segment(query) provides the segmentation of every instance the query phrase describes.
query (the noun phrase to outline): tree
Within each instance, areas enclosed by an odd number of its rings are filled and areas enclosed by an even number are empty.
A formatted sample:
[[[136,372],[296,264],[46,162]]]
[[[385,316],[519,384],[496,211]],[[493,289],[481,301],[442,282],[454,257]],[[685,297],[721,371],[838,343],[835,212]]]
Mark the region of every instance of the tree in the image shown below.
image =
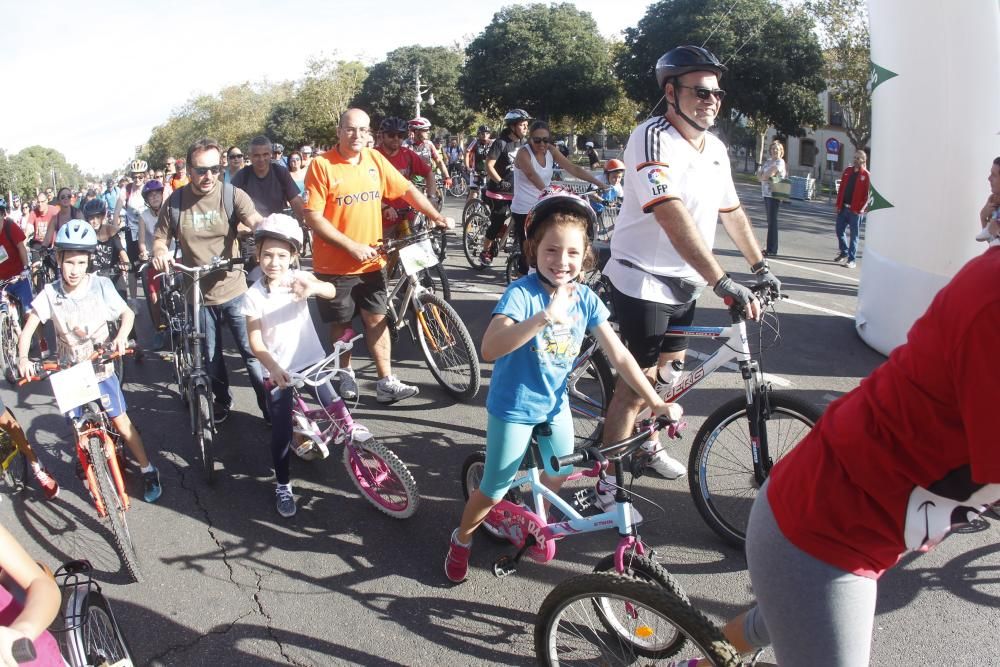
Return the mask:
[[[771,0],[741,0],[738,4],[727,0],[662,0],[650,6],[636,27],[625,30],[625,47],[616,58],[615,69],[626,92],[644,108],[653,108],[663,96],[655,81],[655,63],[662,54],[675,46],[686,44],[705,45],[728,67],[721,84],[727,92],[726,105],[733,113],[720,117],[719,126],[724,138],[737,125],[748,124],[758,127],[772,126],[784,135],[803,136],[805,127],[822,124],[823,116],[818,97],[826,86],[821,74],[823,62],[822,54],[809,17],[800,9],[787,10]]]
[[[416,77],[419,72],[420,82],[434,97],[434,105],[429,104],[426,95],[420,113],[429,119],[434,126],[447,128],[453,132],[468,131],[475,119],[474,113],[465,105],[460,91],[459,78],[464,59],[463,54],[455,48],[406,46],[390,52],[385,60],[371,67],[364,85],[354,101],[354,105],[365,109],[373,116],[373,122],[380,122],[384,117],[393,116],[409,119],[415,117]]]
[[[494,15],[492,21],[466,48],[467,61],[459,83],[468,105],[496,117],[512,107],[524,108],[533,115],[545,119],[560,117],[589,118],[603,111],[615,93],[608,45],[602,37],[592,16],[567,3],[549,5],[537,4],[505,7]]]
[[[75,187],[81,186],[87,181],[77,165],[68,163],[63,154],[54,149],[36,145],[25,148],[15,155],[9,156],[0,167],[0,185],[4,194],[9,190],[20,195],[24,199],[31,199],[39,188],[68,186]]]
[[[305,77],[294,84],[290,93],[285,99],[272,107],[265,123],[265,133],[273,140],[292,146],[300,146],[309,143],[328,144],[334,142],[340,115],[350,107],[352,100],[362,88],[368,74],[364,65],[356,61],[336,61],[329,59],[314,59],[309,61]]]
[[[830,93],[839,104],[843,113],[845,130],[855,149],[866,149],[871,136],[871,97],[869,89],[870,65],[870,39],[866,0],[810,0],[806,5],[806,9],[815,19],[818,25],[820,42],[823,47],[824,60],[823,75],[827,82]]]

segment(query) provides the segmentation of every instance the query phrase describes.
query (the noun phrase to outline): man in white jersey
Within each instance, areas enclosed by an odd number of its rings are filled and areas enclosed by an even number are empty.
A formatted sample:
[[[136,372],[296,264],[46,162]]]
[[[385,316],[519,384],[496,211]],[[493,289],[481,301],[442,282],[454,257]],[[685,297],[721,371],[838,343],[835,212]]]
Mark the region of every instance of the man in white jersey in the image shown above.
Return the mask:
[[[656,64],[657,82],[668,104],[665,116],[648,119],[632,132],[623,156],[626,167],[623,203],[611,242],[611,260],[603,271],[613,285],[612,296],[623,342],[658,388],[683,368],[687,339],[662,336],[668,325],[691,325],[695,310],[695,301],[705,285],[711,285],[717,296],[730,298],[746,309],[747,317],[758,318],[760,306],[750,290],[729,278],[712,254],[716,225],[720,217],[726,231],[760,280],[780,289],[780,282],[771,275],[734,188],[727,150],[723,143],[708,131],[717,118],[725,92],[718,85],[725,68],[706,48],[682,45],[664,54]],[[603,435],[606,444],[629,436],[642,401],[629,386],[619,379],[608,408]],[[666,454],[657,440],[646,444],[653,469],[672,480],[686,473],[684,465]]]

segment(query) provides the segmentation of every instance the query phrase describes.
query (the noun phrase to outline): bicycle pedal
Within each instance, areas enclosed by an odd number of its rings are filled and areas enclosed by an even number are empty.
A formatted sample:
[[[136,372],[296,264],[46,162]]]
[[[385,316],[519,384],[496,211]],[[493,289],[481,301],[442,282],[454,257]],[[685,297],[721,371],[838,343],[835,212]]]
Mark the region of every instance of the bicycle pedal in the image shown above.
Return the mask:
[[[506,555],[502,555],[494,561],[493,569],[494,575],[498,578],[503,578],[516,573],[517,569],[517,564],[513,557]]]
[[[575,491],[571,504],[577,512],[582,513],[586,510],[596,507],[596,489],[592,488],[588,488]]]

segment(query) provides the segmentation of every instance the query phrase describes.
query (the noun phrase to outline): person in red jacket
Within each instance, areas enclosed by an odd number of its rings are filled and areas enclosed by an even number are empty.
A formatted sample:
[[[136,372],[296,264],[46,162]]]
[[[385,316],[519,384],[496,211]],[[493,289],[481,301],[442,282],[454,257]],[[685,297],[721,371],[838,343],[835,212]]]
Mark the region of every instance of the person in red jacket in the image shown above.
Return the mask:
[[[859,150],[855,154],[853,165],[843,172],[836,205],[837,210],[836,231],[839,247],[839,253],[833,260],[848,268],[855,268],[860,228],[860,224],[867,206],[870,190],[870,173],[866,168],[867,157],[865,151]],[[850,241],[848,242],[846,233],[850,227]]]

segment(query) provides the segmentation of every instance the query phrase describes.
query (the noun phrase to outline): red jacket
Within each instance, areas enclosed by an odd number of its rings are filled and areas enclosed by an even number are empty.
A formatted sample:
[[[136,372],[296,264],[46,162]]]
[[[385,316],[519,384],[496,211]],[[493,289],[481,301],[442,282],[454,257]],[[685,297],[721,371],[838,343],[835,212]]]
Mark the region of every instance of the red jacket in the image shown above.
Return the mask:
[[[854,214],[864,213],[868,202],[870,191],[870,173],[866,168],[861,168],[852,196],[851,201],[846,204]],[[845,204],[843,200],[845,187],[848,181],[856,169],[853,165],[845,169],[841,178],[836,205],[836,210],[840,211]]]

